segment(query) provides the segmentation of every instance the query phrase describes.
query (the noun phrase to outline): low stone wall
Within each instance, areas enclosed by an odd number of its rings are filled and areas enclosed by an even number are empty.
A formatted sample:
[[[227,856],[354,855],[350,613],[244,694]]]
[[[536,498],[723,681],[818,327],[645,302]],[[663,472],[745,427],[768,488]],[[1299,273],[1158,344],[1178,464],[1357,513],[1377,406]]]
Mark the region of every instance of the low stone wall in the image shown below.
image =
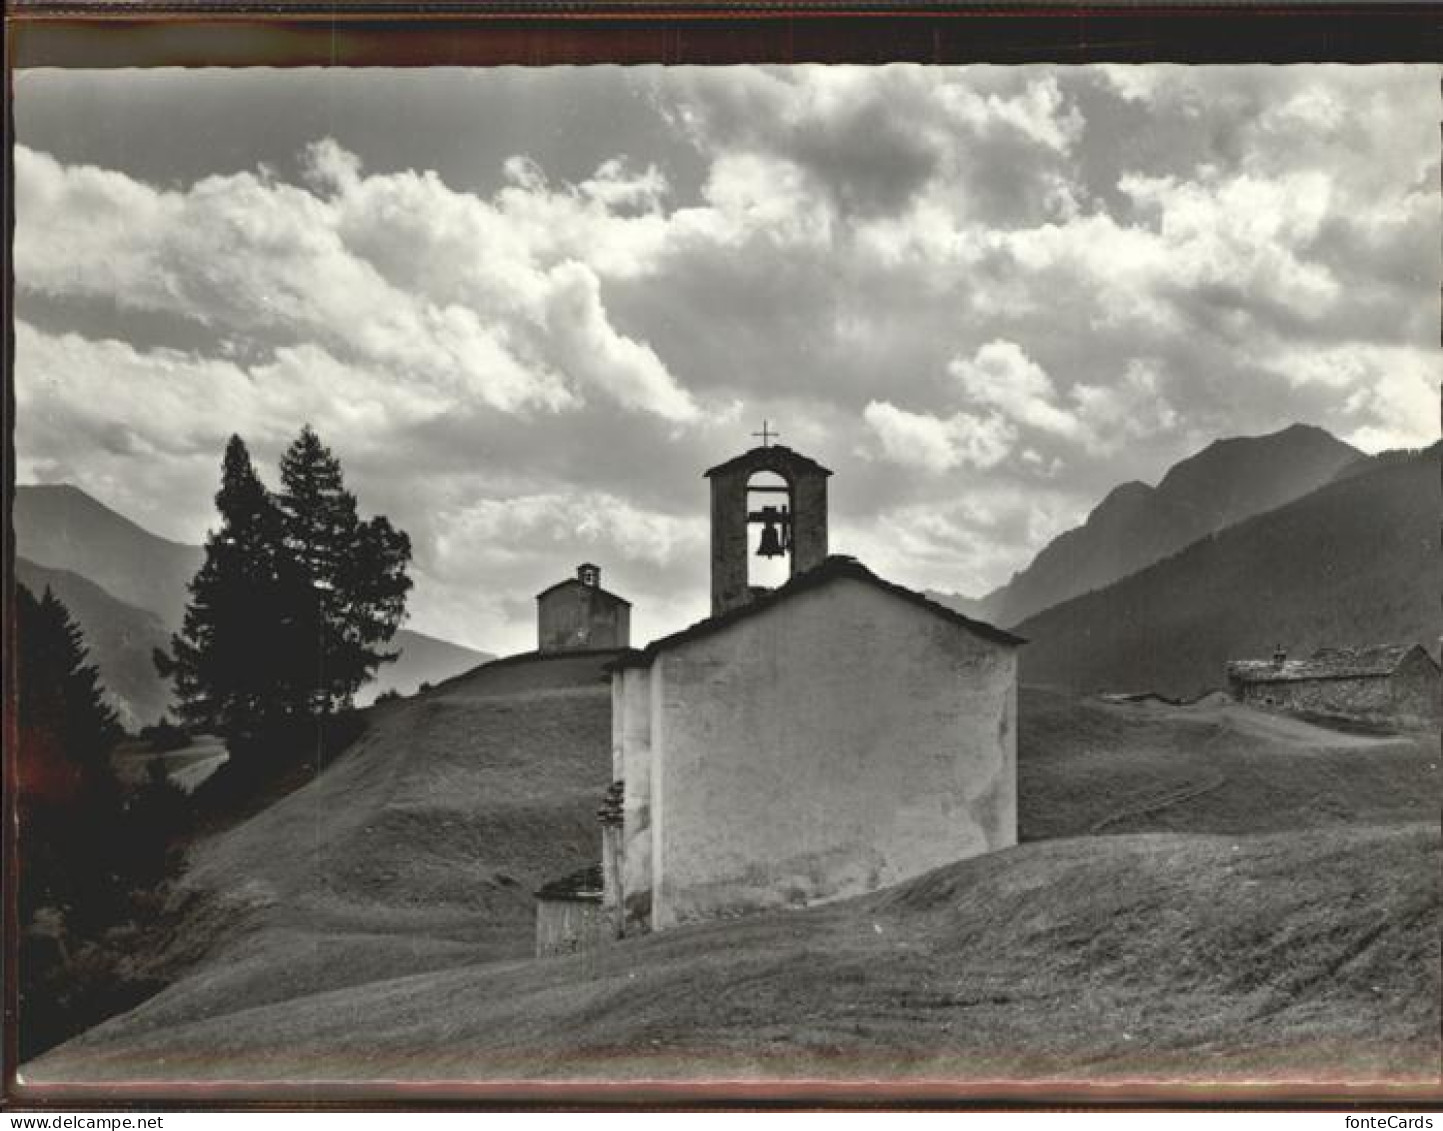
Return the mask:
[[[1322,719],[1352,720],[1373,725],[1410,725],[1420,721],[1416,716],[1420,705],[1400,700],[1388,676],[1367,677],[1259,682],[1234,685],[1234,695],[1240,701],[1261,709],[1279,711]]]

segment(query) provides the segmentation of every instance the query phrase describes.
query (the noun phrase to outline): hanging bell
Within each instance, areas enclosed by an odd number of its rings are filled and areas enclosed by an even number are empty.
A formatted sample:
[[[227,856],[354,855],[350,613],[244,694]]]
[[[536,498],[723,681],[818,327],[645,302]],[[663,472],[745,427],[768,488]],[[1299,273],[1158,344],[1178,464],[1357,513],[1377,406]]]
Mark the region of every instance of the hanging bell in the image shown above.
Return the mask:
[[[768,521],[762,528],[757,552],[757,556],[769,558],[782,556],[786,553],[776,522]]]

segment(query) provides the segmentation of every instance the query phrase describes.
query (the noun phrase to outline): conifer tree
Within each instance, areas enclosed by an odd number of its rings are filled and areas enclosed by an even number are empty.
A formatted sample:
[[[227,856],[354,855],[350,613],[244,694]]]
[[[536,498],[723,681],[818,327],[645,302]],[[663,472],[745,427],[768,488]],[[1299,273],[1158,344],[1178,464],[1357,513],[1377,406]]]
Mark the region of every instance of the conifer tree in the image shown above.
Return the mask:
[[[89,663],[84,638],[64,605],[47,589],[39,600],[25,586],[17,586],[15,604],[16,812],[23,851],[18,854],[18,1044],[22,1061],[133,1004],[138,991],[126,971],[134,959],[134,925],[153,913],[173,856],[173,840],[189,823],[187,799],[157,772],[146,787],[127,795],[110,764],[111,752],[123,735],[114,710],[107,704],[96,667]]]
[[[232,435],[224,454],[221,487],[215,499],[222,525],[207,537],[205,561],[190,586],[191,596],[181,632],[172,637],[171,653],[156,652],[157,668],[173,680],[181,716],[191,727],[214,730],[230,740],[233,754],[281,733],[289,722],[305,711],[305,658],[309,641],[315,636],[304,577],[285,549],[282,513],[256,473],[241,437]]]
[[[119,785],[109,762],[110,751],[123,736],[115,711],[106,703],[96,667],[90,664],[81,631],[48,587],[39,600],[22,585],[16,591],[16,641],[18,809],[26,848],[20,892],[22,921],[28,921],[41,906],[67,907],[84,904],[92,889],[119,808]]]
[[[310,585],[312,621],[319,627],[312,648],[311,709],[319,715],[350,704],[353,695],[381,663],[393,661],[399,653],[384,651],[404,616],[406,596],[412,584],[405,570],[410,559],[410,542],[404,532],[395,530],[383,515],[364,521],[358,517],[355,497],[345,488],[340,462],[307,424],[282,458],[279,504],[284,520],[286,548]]]

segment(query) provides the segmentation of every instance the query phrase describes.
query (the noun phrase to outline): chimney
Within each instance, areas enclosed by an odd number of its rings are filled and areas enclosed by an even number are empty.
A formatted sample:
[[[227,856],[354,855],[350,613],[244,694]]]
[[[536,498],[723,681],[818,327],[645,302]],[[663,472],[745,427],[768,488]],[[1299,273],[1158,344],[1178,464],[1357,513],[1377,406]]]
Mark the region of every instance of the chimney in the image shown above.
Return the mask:
[[[577,579],[584,585],[591,587],[599,587],[600,568],[592,563],[583,563],[577,567]]]

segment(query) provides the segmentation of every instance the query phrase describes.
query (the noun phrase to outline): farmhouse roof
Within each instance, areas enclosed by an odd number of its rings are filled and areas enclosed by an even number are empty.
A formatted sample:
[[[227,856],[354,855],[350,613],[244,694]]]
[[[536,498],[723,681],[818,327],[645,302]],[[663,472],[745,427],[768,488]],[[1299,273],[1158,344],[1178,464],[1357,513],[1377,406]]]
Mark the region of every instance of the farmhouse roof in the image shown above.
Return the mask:
[[[1390,676],[1411,652],[1423,649],[1417,644],[1384,644],[1354,648],[1321,648],[1308,658],[1278,661],[1266,660],[1250,660],[1232,661],[1226,666],[1229,678],[1248,683],[1293,682],[1303,680],[1372,678]]]
[[[538,899],[588,901],[600,900],[603,892],[602,864],[597,863],[581,869],[566,876],[546,883],[533,894]]]
[[[748,603],[696,623],[680,631],[654,641],[643,650],[629,649],[610,665],[612,670],[649,666],[659,653],[672,646],[710,635],[739,622],[761,614],[798,594],[818,588],[840,579],[857,580],[892,594],[945,620],[962,626],[991,641],[1008,646],[1018,646],[1026,643],[1025,639],[982,621],[973,619],[932,600],[919,592],[880,578],[851,556],[833,555],[811,569],[797,575],[779,588],[759,595]]]
[[[615,602],[629,606],[632,605],[630,601],[597,585],[587,585],[573,576],[558,582],[548,587],[537,594],[535,599],[539,600],[554,592],[567,587],[581,587],[597,593]]]

